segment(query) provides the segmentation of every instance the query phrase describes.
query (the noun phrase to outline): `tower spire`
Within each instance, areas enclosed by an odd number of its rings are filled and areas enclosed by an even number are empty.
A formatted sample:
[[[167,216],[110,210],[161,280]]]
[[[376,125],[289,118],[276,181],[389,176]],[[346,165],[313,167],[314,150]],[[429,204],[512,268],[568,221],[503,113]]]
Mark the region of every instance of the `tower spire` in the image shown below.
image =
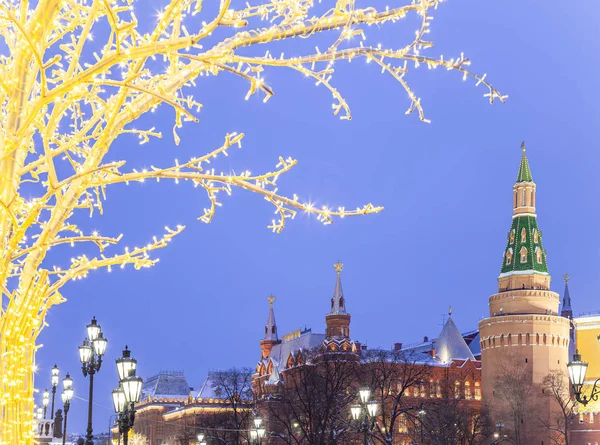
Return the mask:
[[[526,152],[525,142],[523,141],[521,144],[522,154],[520,166],[517,178],[517,183],[524,182],[533,182],[533,180]]]
[[[269,357],[272,349],[274,345],[280,343],[277,332],[277,327],[274,313],[273,304],[276,298],[271,294],[267,299],[269,303],[269,310],[267,322],[265,326],[264,337],[260,342],[262,354],[262,358],[265,359]]]
[[[331,307],[329,312],[326,316],[326,321],[327,329],[326,333],[327,337],[341,337],[348,338],[349,336],[350,315],[346,311],[345,299],[343,293],[341,281],[341,273],[344,265],[339,261],[334,264],[336,272],[336,282],[333,295],[331,299]]]
[[[567,273],[563,276],[565,283],[565,287],[563,296],[562,305],[561,316],[572,319],[573,317],[570,294],[569,293],[568,282],[570,278],[569,274]]]
[[[533,180],[524,142],[521,145],[522,153],[516,182],[513,187],[513,212],[512,223],[504,253],[499,282],[499,291],[504,291],[518,289],[549,289],[550,281],[546,260],[546,253],[542,245],[542,235],[537,225],[536,204],[536,185]]]
[[[333,265],[337,273],[336,282],[333,296],[331,302],[331,309],[330,314],[346,314],[345,300],[343,295],[343,291],[341,281],[341,273],[344,265],[339,261],[338,261]]]
[[[274,300],[275,302],[276,297],[271,294],[267,299],[269,303],[269,312],[267,322],[265,326],[265,331],[264,340],[273,340],[277,341],[278,339],[277,329],[274,312],[273,306]]]

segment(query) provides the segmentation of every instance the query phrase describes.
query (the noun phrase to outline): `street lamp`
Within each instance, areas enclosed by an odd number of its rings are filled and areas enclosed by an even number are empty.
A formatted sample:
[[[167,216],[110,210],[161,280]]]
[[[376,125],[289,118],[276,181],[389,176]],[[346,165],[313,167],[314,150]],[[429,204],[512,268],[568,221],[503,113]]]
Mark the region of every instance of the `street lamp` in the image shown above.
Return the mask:
[[[499,422],[501,423],[496,423],[495,426],[497,430],[493,435],[494,439],[495,439],[493,443],[496,444],[502,443],[503,439],[507,437],[503,432],[504,427],[505,427],[504,423]]]
[[[363,432],[364,445],[368,445],[368,433],[373,430],[379,406],[375,400],[371,400],[371,390],[367,387],[361,387],[358,392],[358,402],[350,406],[350,413],[353,420],[360,422]]]
[[[107,340],[103,335],[100,325],[97,324],[95,317],[93,317],[90,324],[87,325],[87,332],[88,336],[79,347],[79,354],[82,365],[82,372],[85,377],[89,375],[90,379],[89,388],[88,411],[88,421],[86,439],[85,445],[93,445],[93,432],[92,421],[93,399],[93,383],[94,375],[100,370],[102,362],[102,357],[106,350],[107,344]]]
[[[64,406],[64,415],[63,440],[62,444],[65,445],[66,441],[67,429],[67,422],[68,412],[70,407],[70,403],[73,397],[74,393],[72,386],[73,382],[68,372],[63,380],[63,385],[64,389],[61,394],[61,396]]]
[[[52,395],[51,416],[51,421],[54,417],[54,415],[55,399],[56,389],[58,385],[59,379],[59,369],[56,364],[55,364],[51,371],[51,375]]]
[[[46,389],[43,393],[42,401],[43,409],[43,418],[46,419],[47,412],[47,408],[49,403],[49,391]]]
[[[424,417],[425,419],[426,412],[424,409],[420,409],[418,413],[418,417],[420,422],[420,444],[423,444],[424,438],[424,427],[423,423]]]
[[[263,418],[256,416],[253,420],[254,428],[250,430],[250,437],[254,445],[259,445],[266,434],[266,430],[263,425]]]
[[[113,404],[115,411],[118,415],[118,423],[119,433],[123,435],[123,444],[128,445],[128,436],[129,430],[133,427],[135,419],[135,405],[139,400],[142,388],[143,379],[135,375],[137,361],[130,357],[130,352],[126,347],[123,353],[123,357],[116,360],[116,364],[120,379],[119,387],[112,391]],[[125,375],[125,369],[128,373]]]
[[[600,393],[600,387],[598,387],[599,379],[595,381],[590,395],[588,396],[582,393],[583,386],[585,382],[586,372],[587,374],[588,363],[583,361],[581,356],[577,350],[573,357],[573,361],[567,364],[567,366],[572,387],[576,400],[583,405],[587,405],[592,400],[597,401]]]
[[[196,445],[206,445],[206,442],[204,440],[205,435],[202,433],[201,433],[197,435],[197,440]]]

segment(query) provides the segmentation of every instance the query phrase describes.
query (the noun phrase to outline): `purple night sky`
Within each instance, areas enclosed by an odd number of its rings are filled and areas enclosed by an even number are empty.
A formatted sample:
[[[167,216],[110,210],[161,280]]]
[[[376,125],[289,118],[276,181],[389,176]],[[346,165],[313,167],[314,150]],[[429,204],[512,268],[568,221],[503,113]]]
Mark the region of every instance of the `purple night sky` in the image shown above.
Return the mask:
[[[127,160],[131,169],[170,164],[218,147],[228,131],[246,132],[244,145],[214,165],[216,169],[259,172],[273,168],[279,156],[298,158],[299,166],[279,179],[280,193],[297,194],[319,205],[356,207],[370,202],[386,207],[379,215],[341,220],[328,227],[300,213],[279,236],[266,229],[274,210],[260,197],[237,190],[222,203],[211,226],[197,221],[208,201],[202,191],[184,183],[154,182],[109,188],[104,216],[84,220],[84,227],[108,235],[124,234],[125,245],[145,244],[166,225],[184,224],[188,227],[167,249],[157,252],[161,262],[153,269],[99,271],[62,289],[68,302],[52,309],[47,318],[49,326],[38,339],[44,345],[37,355],[36,387],[41,391],[50,384],[50,368],[56,363],[74,377],[75,398],[69,416],[69,431],[85,431],[88,381],[81,374],[77,350],[91,316],[96,316],[109,342],[104,366],[96,378],[94,431],[106,431],[113,411],[109,392],[118,384],[114,361],[127,343],[138,360],[138,373],[145,378],[164,370],[184,370],[190,385],[199,386],[210,369],[255,365],[260,354],[259,343],[268,311],[267,295],[276,294],[275,310],[280,334],[308,326],[321,333],[335,282],[334,261],[345,263],[342,279],[348,308],[352,316],[352,338],[370,346],[390,347],[396,341],[408,343],[438,335],[443,315],[452,304],[455,323],[464,331],[475,329],[479,319],[486,315],[488,297],[494,292],[512,212],[512,189],[521,156],[520,143],[525,140],[537,192],[538,219],[553,280],[552,289],[562,294],[564,272],[571,274],[570,289],[575,313],[600,309],[597,293],[600,288],[600,208],[598,204],[600,152],[598,148],[600,115],[596,82],[600,77],[600,3],[580,0],[554,5],[531,0],[513,1],[451,0],[435,11],[430,39],[437,43],[428,54],[455,57],[464,51],[476,73],[484,73],[509,101],[489,106],[483,90],[447,71],[413,70],[407,79],[420,97],[431,124],[421,123],[416,115],[404,116],[409,102],[400,85],[363,61],[336,64],[336,84],[353,109],[352,122],[332,115],[330,93],[293,71],[266,70],[265,78],[276,94],[266,105],[258,96],[244,102],[248,84],[227,74],[200,80],[193,94],[204,106],[198,124],[187,123],[179,132],[183,142],[175,148],[171,135],[173,111],[165,107],[141,122],[162,131],[164,138],[139,147],[133,138],[118,140],[110,157]],[[415,19],[367,31],[368,41],[398,47],[405,43],[404,33],[414,33]],[[137,1],[136,12],[141,21],[151,20],[162,1]],[[56,253],[68,260],[72,252]]]

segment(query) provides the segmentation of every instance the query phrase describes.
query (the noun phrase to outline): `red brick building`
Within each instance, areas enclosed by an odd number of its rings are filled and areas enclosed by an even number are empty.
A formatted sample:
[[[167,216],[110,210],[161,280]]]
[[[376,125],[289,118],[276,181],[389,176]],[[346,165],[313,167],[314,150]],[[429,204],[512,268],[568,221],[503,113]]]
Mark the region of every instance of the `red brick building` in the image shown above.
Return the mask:
[[[336,263],[337,277],[329,312],[325,318],[325,333],[315,333],[308,329],[295,331],[280,338],[273,308],[274,298],[269,297],[269,312],[261,345],[261,358],[257,365],[253,383],[258,410],[267,419],[268,444],[295,443],[303,437],[310,442],[321,441],[343,443],[362,442],[361,425],[350,421],[350,406],[356,402],[356,391],[364,385],[372,389],[372,399],[378,402],[379,410],[368,434],[395,444],[411,444],[430,435],[456,434],[466,439],[455,443],[484,443],[493,433],[485,421],[482,406],[480,350],[478,332],[471,332],[463,336],[459,331],[450,314],[438,338],[407,346],[397,343],[392,350],[370,350],[350,337],[351,316],[347,309],[341,282],[342,264]],[[458,417],[453,425],[443,425],[442,417]],[[329,416],[326,420],[316,425],[311,418]],[[317,406],[311,413],[309,406]],[[308,437],[320,434],[324,437]],[[320,366],[321,372],[313,371]]]

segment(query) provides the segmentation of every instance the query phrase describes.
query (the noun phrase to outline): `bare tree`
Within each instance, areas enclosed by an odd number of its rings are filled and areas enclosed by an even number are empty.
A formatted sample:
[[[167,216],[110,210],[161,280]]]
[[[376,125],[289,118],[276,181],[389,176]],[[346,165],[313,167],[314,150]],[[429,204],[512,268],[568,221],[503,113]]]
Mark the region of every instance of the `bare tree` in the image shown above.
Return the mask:
[[[533,409],[533,400],[536,392],[531,380],[531,369],[529,365],[522,365],[518,363],[516,358],[507,355],[500,365],[500,372],[497,377],[495,384],[495,397],[502,402],[496,409],[495,417],[505,419],[506,434],[516,445],[520,445],[524,443],[523,432],[524,434],[523,425],[528,424],[529,428],[533,428],[535,423],[532,415],[535,411]]]
[[[374,392],[374,396],[380,407],[380,415],[375,428],[371,435],[375,441],[385,444],[392,444],[400,430],[398,425],[402,417],[413,416],[419,410],[414,399],[408,396],[411,389],[429,385],[431,373],[431,367],[418,363],[416,354],[393,350],[392,351],[377,349],[366,351],[364,358],[364,365],[361,374],[361,378]]]
[[[324,353],[318,349],[304,352],[304,363],[283,373],[284,383],[277,394],[273,396],[269,402],[262,405],[269,411],[269,416],[281,429],[280,440],[285,443],[320,445],[342,443],[347,443],[349,408],[355,397],[358,356],[350,353]]]
[[[210,434],[231,445],[240,445],[246,442],[247,438],[246,432],[249,428],[249,423],[251,419],[251,411],[253,398],[252,379],[252,370],[249,368],[232,368],[227,370],[211,372],[209,376],[213,391],[217,397],[226,401],[217,415],[212,415],[212,420],[210,423],[216,427],[208,431]]]
[[[559,370],[554,370],[544,377],[541,385],[543,394],[550,402],[553,406],[552,413],[550,419],[540,419],[543,425],[549,430],[552,443],[558,445],[569,445],[569,434],[570,426],[575,414],[575,401],[571,396],[568,378],[565,373]]]
[[[433,399],[424,403],[422,408],[426,415],[419,417],[412,417],[410,435],[415,443],[424,444],[447,445],[481,445],[486,443],[490,433],[489,422],[486,410],[476,406],[470,405],[464,400],[447,397],[439,399]]]

